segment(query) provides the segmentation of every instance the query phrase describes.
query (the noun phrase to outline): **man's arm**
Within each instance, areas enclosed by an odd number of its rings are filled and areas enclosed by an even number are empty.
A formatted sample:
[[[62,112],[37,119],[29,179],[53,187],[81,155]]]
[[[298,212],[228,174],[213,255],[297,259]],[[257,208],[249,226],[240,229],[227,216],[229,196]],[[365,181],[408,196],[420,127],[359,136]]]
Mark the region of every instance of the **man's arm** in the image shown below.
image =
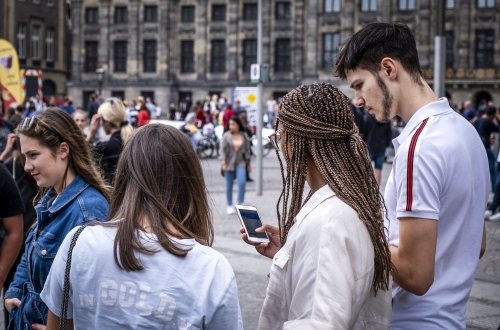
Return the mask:
[[[400,225],[399,230],[400,234],[399,247],[393,246],[390,247],[391,255],[391,260],[395,269],[393,276],[393,280],[401,287],[405,290],[416,295],[424,295],[429,289],[433,283],[434,279],[435,257],[436,251],[438,222],[435,220],[407,217],[405,218],[400,218]]]
[[[5,230],[6,234],[2,245],[0,251],[0,288],[3,286],[5,279],[8,274],[18,255],[22,246],[23,238],[23,218],[22,214],[18,214],[10,217],[3,218],[3,226]]]

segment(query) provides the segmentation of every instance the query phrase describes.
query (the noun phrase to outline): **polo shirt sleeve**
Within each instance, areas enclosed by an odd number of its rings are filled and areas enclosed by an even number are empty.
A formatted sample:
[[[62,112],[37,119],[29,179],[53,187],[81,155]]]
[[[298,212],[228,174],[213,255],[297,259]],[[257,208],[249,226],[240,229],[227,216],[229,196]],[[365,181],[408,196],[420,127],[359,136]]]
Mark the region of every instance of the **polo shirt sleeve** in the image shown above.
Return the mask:
[[[438,146],[425,136],[425,128],[421,135],[416,138],[410,138],[398,151],[398,159],[397,159],[394,179],[397,193],[397,203],[396,214],[397,218],[410,217],[439,220],[440,204],[440,197],[445,176],[445,163],[442,154]]]

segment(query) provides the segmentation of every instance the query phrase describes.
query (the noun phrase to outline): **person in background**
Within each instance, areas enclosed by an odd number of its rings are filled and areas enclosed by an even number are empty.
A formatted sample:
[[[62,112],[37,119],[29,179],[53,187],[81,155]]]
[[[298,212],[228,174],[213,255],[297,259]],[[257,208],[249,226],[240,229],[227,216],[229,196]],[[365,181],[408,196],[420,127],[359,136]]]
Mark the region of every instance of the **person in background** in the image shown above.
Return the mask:
[[[125,108],[122,102],[116,98],[109,98],[99,106],[98,112],[91,120],[90,131],[87,137],[87,141],[91,141],[98,128],[99,124],[101,124],[105,132],[110,135],[109,141],[97,143],[94,147],[94,152],[103,172],[105,181],[109,185],[113,185],[114,181],[116,168],[123,146],[128,140],[132,134],[133,128],[125,119]]]
[[[23,112],[24,114],[24,108],[22,105],[18,105],[15,107],[14,114],[10,119],[10,123],[12,124],[13,128],[16,128],[20,122],[21,122],[24,117]]]
[[[97,95],[94,93],[90,95],[88,104],[87,109],[88,114],[88,118],[92,119],[95,114],[96,114],[100,104],[98,100]]]
[[[498,122],[496,116],[496,107],[490,106],[485,110],[483,115],[479,118],[475,120],[474,124],[473,124],[477,131],[485,148],[488,159],[489,169],[490,176],[491,188],[493,192],[495,191],[496,175],[496,167],[495,169],[496,158],[493,152],[492,148],[491,139],[493,134],[499,134],[499,129]]]
[[[16,130],[20,143],[20,150],[26,160],[24,169],[32,175],[40,189],[35,208],[37,216],[36,225],[31,228],[27,236],[25,249],[13,280],[5,294],[5,306],[11,315],[9,329],[42,329],[47,322],[48,310],[38,295],[42,290],[53,261],[62,241],[68,232],[76,226],[91,221],[104,221],[108,212],[108,190],[94,163],[89,147],[73,119],[63,111],[57,108],[50,108],[39,115],[24,119]]]
[[[223,255],[210,247],[214,236],[212,219],[201,165],[185,136],[176,128],[160,124],[152,124],[137,130],[124,148],[117,170],[117,176],[128,179],[117,181],[111,199],[109,219],[106,223],[86,227],[79,237],[72,253],[72,262],[69,280],[71,294],[68,306],[69,327],[95,329],[243,329],[235,275],[229,263]],[[62,313],[60,308],[64,294],[63,290],[68,251],[75,229],[68,234],[56,256],[41,296],[49,308],[48,329],[57,329]],[[136,292],[137,303],[124,303],[135,296],[131,292]],[[90,301],[84,297],[97,297]]]
[[[391,269],[390,253],[384,229],[384,205],[371,166],[366,147],[355,124],[349,99],[333,85],[325,83],[298,86],[282,98],[278,109],[275,132],[269,137],[276,149],[282,171],[283,189],[277,204],[279,228],[266,224],[256,232],[267,232],[270,242],[254,245],[260,254],[273,259],[267,291],[258,324],[258,330],[279,329],[385,329],[389,327],[391,302],[389,289]],[[242,239],[249,243],[248,238],[242,229]],[[304,195],[306,182],[310,190]]]
[[[61,107],[61,109],[65,111],[68,115],[72,116],[75,110],[74,106],[73,108],[73,103],[71,98],[67,96],[67,97],[64,98],[64,103]]]
[[[72,117],[80,130],[84,135],[85,136],[87,136],[90,132],[89,122],[88,117],[88,113],[82,110],[82,109],[78,109],[73,113]]]
[[[228,125],[228,121],[235,116],[235,113],[230,104],[227,104],[227,105],[224,111],[223,112],[222,119],[222,123],[226,131],[227,131]]]
[[[366,112],[364,116],[363,138],[367,145],[371,160],[374,164],[374,172],[376,181],[380,185],[381,182],[383,163],[384,165],[386,148],[389,146],[392,140],[392,129],[390,121],[382,122],[377,121],[376,118]]]
[[[221,170],[224,174],[226,185],[227,214],[234,214],[233,195],[233,182],[236,177],[238,188],[237,202],[240,204],[244,203],[246,184],[246,174],[247,170],[251,171],[251,167],[246,165],[250,157],[250,144],[246,134],[245,129],[239,118],[233,117],[228,120],[228,129],[224,134],[220,146]]]
[[[277,103],[275,100],[273,95],[270,95],[268,100],[267,103],[267,109],[268,121],[267,126],[270,128],[274,128],[275,116],[275,115],[277,108]]]
[[[145,105],[141,105],[137,116],[137,127],[141,127],[148,124],[151,118],[151,114],[149,110]]]

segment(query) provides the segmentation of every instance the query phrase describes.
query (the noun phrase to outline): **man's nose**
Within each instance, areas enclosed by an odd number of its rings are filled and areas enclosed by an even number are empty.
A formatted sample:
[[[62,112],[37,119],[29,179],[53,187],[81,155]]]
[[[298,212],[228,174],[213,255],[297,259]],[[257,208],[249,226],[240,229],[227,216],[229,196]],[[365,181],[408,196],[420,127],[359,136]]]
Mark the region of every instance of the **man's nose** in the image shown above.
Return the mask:
[[[355,97],[354,101],[354,105],[359,108],[361,108],[365,106],[365,102],[363,98],[361,97]]]

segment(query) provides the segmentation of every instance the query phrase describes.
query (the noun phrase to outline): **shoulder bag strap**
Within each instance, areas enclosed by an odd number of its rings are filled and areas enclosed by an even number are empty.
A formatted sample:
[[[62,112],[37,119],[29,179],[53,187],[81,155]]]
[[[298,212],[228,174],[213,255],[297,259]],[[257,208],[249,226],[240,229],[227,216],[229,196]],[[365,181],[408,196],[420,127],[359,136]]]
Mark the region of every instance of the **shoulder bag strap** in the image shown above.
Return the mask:
[[[72,238],[68,252],[67,262],[66,264],[64,280],[63,291],[63,299],[62,303],[60,320],[59,327],[60,330],[66,330],[67,312],[68,304],[69,300],[70,280],[70,274],[72,257],[72,253],[75,246],[78,238],[81,233],[86,226],[86,224],[84,224],[75,232]]]

